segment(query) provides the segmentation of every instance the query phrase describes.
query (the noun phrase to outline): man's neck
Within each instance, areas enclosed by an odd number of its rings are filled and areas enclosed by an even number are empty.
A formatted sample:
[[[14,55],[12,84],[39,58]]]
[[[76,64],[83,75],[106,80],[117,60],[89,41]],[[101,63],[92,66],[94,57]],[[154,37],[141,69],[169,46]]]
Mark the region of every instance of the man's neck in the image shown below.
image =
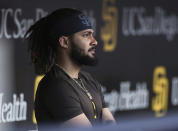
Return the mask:
[[[61,69],[62,67],[62,71],[63,70],[72,78],[78,78],[78,75],[80,71],[81,68],[82,67],[75,64],[70,62],[71,63],[62,63],[58,62],[56,63]]]

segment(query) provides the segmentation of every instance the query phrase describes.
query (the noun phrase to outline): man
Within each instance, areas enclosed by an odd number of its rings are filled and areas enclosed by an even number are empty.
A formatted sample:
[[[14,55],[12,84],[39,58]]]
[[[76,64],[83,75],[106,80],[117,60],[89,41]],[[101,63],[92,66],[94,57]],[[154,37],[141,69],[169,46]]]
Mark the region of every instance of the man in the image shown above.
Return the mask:
[[[114,118],[109,110],[105,104],[103,96],[101,92],[101,85],[97,81],[92,78],[90,74],[80,71],[83,65],[94,65],[98,62],[95,53],[97,42],[93,35],[94,32],[90,23],[88,19],[81,11],[74,9],[65,8],[63,9],[59,9],[45,17],[40,20],[32,26],[31,26],[25,36],[29,42],[28,44],[31,57],[32,61],[35,65],[36,73],[45,74],[44,78],[39,83],[36,95],[35,104],[35,113],[38,125],[42,124],[46,122],[55,123],[61,126],[92,126],[99,122],[115,122]]]

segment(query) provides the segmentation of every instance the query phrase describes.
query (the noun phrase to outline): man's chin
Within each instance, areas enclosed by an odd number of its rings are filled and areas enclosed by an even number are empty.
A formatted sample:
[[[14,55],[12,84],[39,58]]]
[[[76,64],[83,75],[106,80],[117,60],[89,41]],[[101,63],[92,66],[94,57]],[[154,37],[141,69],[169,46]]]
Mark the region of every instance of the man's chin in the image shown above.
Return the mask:
[[[91,66],[96,66],[98,64],[98,60],[96,56],[92,56],[94,57],[89,57],[87,58],[89,59],[85,60],[84,65]]]

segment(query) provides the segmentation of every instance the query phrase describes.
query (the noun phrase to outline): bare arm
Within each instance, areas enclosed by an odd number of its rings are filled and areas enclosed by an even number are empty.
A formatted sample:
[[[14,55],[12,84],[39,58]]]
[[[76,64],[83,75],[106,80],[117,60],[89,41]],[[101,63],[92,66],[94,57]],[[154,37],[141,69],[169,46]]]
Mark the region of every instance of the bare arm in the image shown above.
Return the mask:
[[[81,114],[70,119],[61,124],[60,128],[61,127],[92,127],[91,123],[90,122],[84,113]]]
[[[105,124],[105,122],[108,123],[106,122],[111,123],[116,123],[116,122],[112,114],[109,109],[110,108],[103,108],[102,111],[102,119]]]

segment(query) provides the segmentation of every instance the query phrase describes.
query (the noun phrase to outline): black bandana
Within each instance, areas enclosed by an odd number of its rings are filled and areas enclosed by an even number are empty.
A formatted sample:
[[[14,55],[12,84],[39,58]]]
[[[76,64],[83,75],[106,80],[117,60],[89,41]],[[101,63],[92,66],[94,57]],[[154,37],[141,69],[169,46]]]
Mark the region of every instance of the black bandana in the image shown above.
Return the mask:
[[[65,19],[59,21],[54,25],[53,30],[57,36],[58,37],[65,35],[63,36],[69,36],[77,32],[87,29],[92,29],[91,23],[90,22],[87,17],[87,16],[82,13],[80,14],[78,14],[66,17]]]

